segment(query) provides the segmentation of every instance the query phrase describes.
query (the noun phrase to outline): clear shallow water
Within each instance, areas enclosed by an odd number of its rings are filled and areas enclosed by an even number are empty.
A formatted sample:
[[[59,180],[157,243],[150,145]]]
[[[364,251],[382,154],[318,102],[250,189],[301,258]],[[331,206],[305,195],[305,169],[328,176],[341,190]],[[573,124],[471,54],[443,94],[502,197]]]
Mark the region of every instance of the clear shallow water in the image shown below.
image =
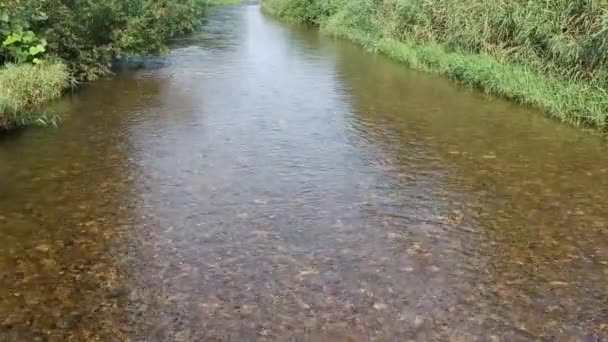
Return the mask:
[[[176,42],[171,56],[144,61],[144,69],[120,72],[117,76],[94,84],[56,105],[67,117],[58,129],[29,129],[2,138],[0,145],[0,340],[62,340],[232,341],[255,340],[349,341],[462,340],[599,339],[608,337],[608,145],[599,138],[552,121],[520,107],[460,88],[440,78],[411,71],[393,62],[307,28],[283,25],[261,15],[257,6],[236,6],[213,11],[202,32]]]

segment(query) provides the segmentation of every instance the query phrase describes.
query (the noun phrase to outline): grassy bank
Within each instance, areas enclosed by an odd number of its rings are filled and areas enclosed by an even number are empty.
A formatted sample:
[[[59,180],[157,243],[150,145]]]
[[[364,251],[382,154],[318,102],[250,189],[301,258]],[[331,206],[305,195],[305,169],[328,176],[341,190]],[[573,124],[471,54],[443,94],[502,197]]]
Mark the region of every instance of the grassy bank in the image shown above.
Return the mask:
[[[95,0],[70,1],[63,0],[5,0],[0,2],[0,130],[42,120],[31,112],[45,101],[58,97],[70,85],[70,81],[89,82],[109,73],[113,62],[122,56],[159,53],[166,50],[166,43],[170,38],[196,29],[200,25],[208,7],[234,1],[228,0],[114,0],[99,1]]]
[[[32,123],[46,123],[47,119],[40,115],[36,115],[36,110],[44,103],[60,96],[63,90],[70,80],[67,68],[63,63],[42,63],[38,65],[25,64],[19,65],[10,65],[0,70],[0,128],[9,128]]]
[[[537,2],[518,0],[488,2],[480,0],[325,0],[263,0],[262,5],[266,12],[283,19],[319,25],[324,30],[338,36],[350,39],[370,49],[389,56],[414,68],[445,75],[459,82],[511,100],[538,108],[564,121],[576,124],[588,124],[604,129],[608,126],[608,56],[605,49],[608,45],[608,12],[601,5],[601,1],[588,0]]]

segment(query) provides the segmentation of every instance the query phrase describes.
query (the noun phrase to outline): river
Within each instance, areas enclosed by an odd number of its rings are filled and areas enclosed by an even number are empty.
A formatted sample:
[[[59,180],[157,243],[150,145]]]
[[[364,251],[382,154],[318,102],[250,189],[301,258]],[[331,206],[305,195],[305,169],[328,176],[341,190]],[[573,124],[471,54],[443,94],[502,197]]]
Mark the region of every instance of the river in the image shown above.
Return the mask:
[[[240,5],[213,10],[201,31],[176,41],[169,56],[139,60],[139,66],[84,87],[51,107],[65,114],[60,127],[24,129],[0,139],[0,341],[122,340],[149,341],[470,341],[608,339],[608,144],[599,136],[555,122],[541,114],[460,86],[438,77],[414,71],[346,42],[322,35],[315,29],[279,23],[261,14],[258,5]]]

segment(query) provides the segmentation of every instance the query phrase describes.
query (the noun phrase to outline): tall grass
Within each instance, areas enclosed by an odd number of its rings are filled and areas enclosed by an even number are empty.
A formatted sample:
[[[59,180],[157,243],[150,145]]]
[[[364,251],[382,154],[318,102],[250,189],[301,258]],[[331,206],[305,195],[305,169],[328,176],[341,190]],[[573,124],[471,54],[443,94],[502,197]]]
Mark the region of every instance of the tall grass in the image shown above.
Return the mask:
[[[27,64],[19,65],[8,65],[7,67],[0,69],[0,129],[4,129],[20,125],[37,122],[43,122],[44,117],[32,114],[39,106],[48,101],[59,97],[64,89],[69,85],[69,76],[66,65],[60,63],[45,63],[38,65],[31,65]]]
[[[262,0],[264,10],[278,17],[315,24],[336,35],[351,39],[369,48],[401,61],[412,67],[449,76],[462,83],[483,89],[488,92],[539,108],[565,121],[578,124],[583,123],[605,128],[608,124],[608,9],[606,0],[548,0],[544,1],[510,0]]]

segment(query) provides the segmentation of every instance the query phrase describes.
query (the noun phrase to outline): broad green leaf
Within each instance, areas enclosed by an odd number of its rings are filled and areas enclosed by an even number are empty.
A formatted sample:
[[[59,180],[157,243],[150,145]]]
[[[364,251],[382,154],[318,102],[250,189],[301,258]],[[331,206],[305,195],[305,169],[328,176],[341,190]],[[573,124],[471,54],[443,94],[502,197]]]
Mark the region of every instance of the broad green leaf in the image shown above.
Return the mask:
[[[12,33],[7,37],[3,43],[3,46],[8,46],[14,44],[14,43],[22,41],[22,37],[21,35],[16,33]]]
[[[39,45],[33,46],[32,45],[29,49],[29,53],[32,57],[33,56],[37,55],[43,52],[45,52],[45,47],[40,44]]]
[[[22,38],[22,41],[25,43],[30,43],[34,41],[36,37],[34,33],[32,31],[29,31],[25,32]]]

